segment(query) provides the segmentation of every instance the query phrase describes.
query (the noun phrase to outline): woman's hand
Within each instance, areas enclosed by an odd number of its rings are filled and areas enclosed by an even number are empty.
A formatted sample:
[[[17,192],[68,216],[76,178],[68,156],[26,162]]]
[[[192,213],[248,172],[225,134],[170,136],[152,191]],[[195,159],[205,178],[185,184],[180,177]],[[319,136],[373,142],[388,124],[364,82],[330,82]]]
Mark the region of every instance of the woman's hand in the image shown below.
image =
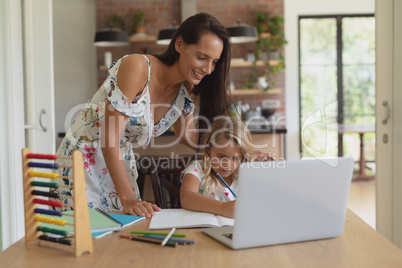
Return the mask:
[[[254,153],[254,160],[257,161],[273,161],[277,160],[270,154],[272,153],[267,153],[260,151],[256,151],[252,152]]]
[[[145,216],[146,218],[150,218],[155,215],[154,211],[160,211],[161,209],[156,205],[145,201],[141,201],[137,199],[138,200],[129,200],[125,202],[122,201],[123,209],[124,212],[131,215],[141,216]]]

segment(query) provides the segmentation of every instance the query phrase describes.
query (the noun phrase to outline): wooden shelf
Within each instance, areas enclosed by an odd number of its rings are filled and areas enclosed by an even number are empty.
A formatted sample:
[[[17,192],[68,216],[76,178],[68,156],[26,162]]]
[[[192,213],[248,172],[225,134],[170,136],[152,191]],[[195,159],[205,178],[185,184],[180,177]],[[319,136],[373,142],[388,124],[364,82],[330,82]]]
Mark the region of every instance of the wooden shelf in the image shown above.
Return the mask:
[[[254,63],[254,62],[247,61],[243,60],[245,61],[232,61],[231,63],[231,67],[252,67]],[[256,64],[257,67],[264,67],[266,66],[266,62],[264,61],[257,61]],[[279,64],[279,60],[270,60],[269,63],[272,66],[276,66]]]
[[[129,36],[129,41],[130,43],[141,42],[156,42],[157,39],[156,36],[153,36],[145,34],[134,34]]]
[[[273,89],[269,89],[268,91],[264,91],[260,89],[238,89],[230,91],[230,94],[234,96],[238,96],[255,95],[260,95],[275,94],[279,94],[283,91],[281,90],[283,89],[277,88]]]

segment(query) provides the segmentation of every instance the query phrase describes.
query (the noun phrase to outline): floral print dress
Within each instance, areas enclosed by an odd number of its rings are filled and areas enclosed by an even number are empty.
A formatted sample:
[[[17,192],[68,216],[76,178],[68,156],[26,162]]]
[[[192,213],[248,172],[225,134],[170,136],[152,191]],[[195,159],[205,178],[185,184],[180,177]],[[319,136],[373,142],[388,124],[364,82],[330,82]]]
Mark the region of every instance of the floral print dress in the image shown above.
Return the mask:
[[[128,122],[120,140],[120,147],[129,179],[137,198],[141,199],[136,181],[138,176],[133,149],[140,147],[147,148],[152,136],[159,136],[169,129],[184,111],[185,116],[194,112],[194,104],[186,88],[182,84],[176,97],[165,116],[159,122],[154,123],[151,108],[151,103],[149,91],[149,84],[151,67],[149,59],[143,55],[148,64],[148,73],[147,82],[141,94],[136,97],[134,101],[130,101],[121,91],[117,83],[117,77],[119,66],[126,56],[109,65],[109,75],[102,85],[75,119],[57,151],[58,156],[71,156],[74,150],[80,150],[83,154],[87,196],[89,208],[100,208],[107,211],[116,210],[122,210],[122,206],[109,173],[100,147],[101,137],[101,129],[107,100],[120,112],[128,116]],[[72,170],[68,168],[60,168],[59,173],[63,176],[72,176]],[[72,194],[70,189],[61,187],[57,190],[60,194],[67,195]],[[72,180],[59,179],[59,183],[72,186]],[[61,165],[69,165],[68,160],[61,159],[57,162]],[[66,204],[71,204],[71,199],[67,198],[61,200]]]

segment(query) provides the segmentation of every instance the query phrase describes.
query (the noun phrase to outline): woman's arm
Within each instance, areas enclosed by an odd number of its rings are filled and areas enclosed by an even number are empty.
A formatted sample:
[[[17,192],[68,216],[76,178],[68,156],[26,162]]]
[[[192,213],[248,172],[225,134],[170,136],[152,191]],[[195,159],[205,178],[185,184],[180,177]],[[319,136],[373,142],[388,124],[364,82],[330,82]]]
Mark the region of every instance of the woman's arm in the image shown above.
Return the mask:
[[[107,101],[102,129],[102,152],[111,177],[122,204],[124,212],[129,214],[150,217],[154,215],[154,211],[159,211],[160,209],[156,205],[143,201],[138,200],[127,175],[126,168],[120,148],[120,139],[129,118],[119,112]]]
[[[219,201],[203,195],[198,192],[200,183],[198,179],[195,175],[191,174],[187,174],[183,177],[180,192],[180,198],[182,207],[189,210],[195,211],[206,212],[224,216],[227,217],[234,218],[235,207],[236,201],[225,202]]]
[[[157,206],[147,202],[138,200],[127,175],[126,168],[120,148],[120,140],[129,118],[118,111],[107,100],[104,117],[104,121],[102,125],[101,146],[104,159],[121,202],[125,213],[142,216],[150,217],[154,215],[154,211],[160,210]],[[147,80],[148,66],[144,57],[140,55],[133,54],[123,60],[119,68],[117,82],[119,88],[126,97],[132,100],[142,91]]]

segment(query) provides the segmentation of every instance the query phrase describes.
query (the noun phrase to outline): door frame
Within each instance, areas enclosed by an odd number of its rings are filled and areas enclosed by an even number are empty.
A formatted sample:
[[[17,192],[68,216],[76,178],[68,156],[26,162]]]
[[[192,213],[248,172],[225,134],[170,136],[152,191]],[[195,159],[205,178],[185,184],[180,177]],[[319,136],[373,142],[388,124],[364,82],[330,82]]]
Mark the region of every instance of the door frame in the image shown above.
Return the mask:
[[[401,213],[402,205],[402,169],[400,161],[402,157],[402,109],[401,105],[402,99],[402,80],[401,76],[402,68],[402,29],[402,0],[376,0],[376,103],[376,138],[377,136],[376,156],[376,229],[396,245],[402,249],[402,217]],[[390,109],[389,119],[387,113],[387,108],[384,104],[385,100],[388,104]],[[387,122],[382,121],[388,118]]]

